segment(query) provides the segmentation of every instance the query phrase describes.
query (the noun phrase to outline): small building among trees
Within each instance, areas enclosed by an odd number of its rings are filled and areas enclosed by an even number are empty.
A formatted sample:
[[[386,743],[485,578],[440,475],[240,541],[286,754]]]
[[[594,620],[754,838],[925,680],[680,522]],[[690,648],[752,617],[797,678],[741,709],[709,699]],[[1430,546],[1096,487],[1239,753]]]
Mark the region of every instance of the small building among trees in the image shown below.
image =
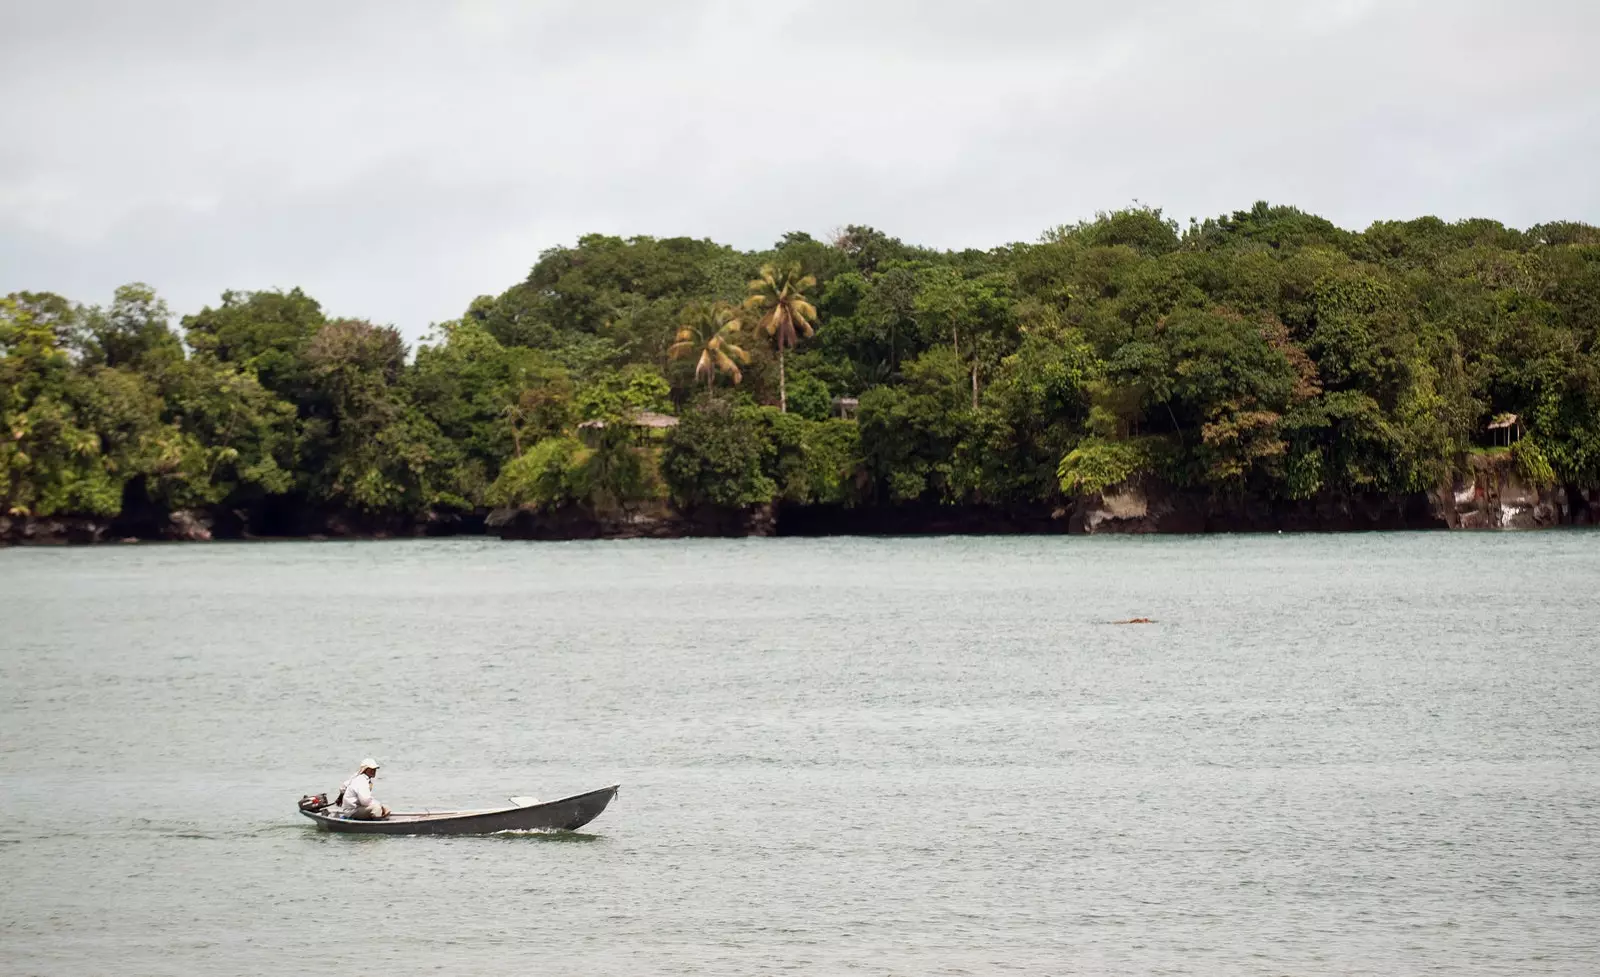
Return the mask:
[[[1522,438],[1524,431],[1518,415],[1513,413],[1501,413],[1493,418],[1487,426],[1492,445],[1509,447],[1513,443]]]
[[[664,430],[676,427],[679,423],[679,417],[652,411],[638,411],[625,420],[629,427],[650,430]],[[600,430],[607,427],[607,422],[602,419],[592,419],[577,425],[582,430]]]

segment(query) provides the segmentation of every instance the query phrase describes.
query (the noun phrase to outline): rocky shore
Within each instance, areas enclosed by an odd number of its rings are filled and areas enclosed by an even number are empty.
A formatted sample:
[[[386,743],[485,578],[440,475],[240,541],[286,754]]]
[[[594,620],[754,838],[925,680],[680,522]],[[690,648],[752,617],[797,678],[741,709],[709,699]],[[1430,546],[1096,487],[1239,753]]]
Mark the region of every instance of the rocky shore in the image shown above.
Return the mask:
[[[58,516],[35,518],[0,515],[0,544],[87,544],[117,542],[343,538],[369,539],[488,535],[508,540],[552,540],[768,536],[999,534],[1187,534],[1233,532],[1319,532],[1444,529],[1529,529],[1600,524],[1600,488],[1531,486],[1504,458],[1474,458],[1467,472],[1432,492],[1397,495],[1329,495],[1298,501],[1241,498],[1226,500],[1154,485],[1080,498],[1058,507],[913,504],[857,507],[786,505],[681,511],[663,502],[602,515],[576,506],[547,511],[529,507],[471,511],[432,510],[417,518],[379,517],[357,512],[321,509],[288,499],[269,499],[248,510],[216,507],[163,512],[139,507],[116,517]]]

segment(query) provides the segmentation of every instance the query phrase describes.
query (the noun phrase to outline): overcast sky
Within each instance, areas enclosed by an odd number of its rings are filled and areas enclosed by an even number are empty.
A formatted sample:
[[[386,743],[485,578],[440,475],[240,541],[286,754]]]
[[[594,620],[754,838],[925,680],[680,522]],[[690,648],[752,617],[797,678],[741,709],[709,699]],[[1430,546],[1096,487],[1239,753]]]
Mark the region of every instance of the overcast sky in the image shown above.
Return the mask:
[[[232,3],[213,0],[0,0],[0,290],[54,290],[86,302],[107,302],[115,285],[139,279],[155,285],[180,314],[214,301],[221,290],[303,286],[332,313],[394,323],[412,337],[523,278],[541,250],[592,232],[708,237],[744,248],[765,247],[790,229],[823,235],[848,223],[868,223],[911,242],[942,247],[995,247],[1138,199],[1184,221],[1268,201],[1298,205],[1354,229],[1383,218],[1491,216],[1518,227],[1559,218],[1600,223],[1600,4],[1592,0],[1007,0],[803,0],[538,3],[505,0]]]

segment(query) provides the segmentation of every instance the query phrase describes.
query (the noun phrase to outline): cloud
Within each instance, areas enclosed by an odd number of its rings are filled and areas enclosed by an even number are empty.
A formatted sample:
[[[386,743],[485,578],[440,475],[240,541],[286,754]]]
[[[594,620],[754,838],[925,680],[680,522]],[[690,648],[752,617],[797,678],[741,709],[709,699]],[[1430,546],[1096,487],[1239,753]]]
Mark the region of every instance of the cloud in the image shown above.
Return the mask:
[[[1557,218],[1600,222],[1600,193],[1588,172],[1600,151],[1600,87],[1590,83],[1587,44],[1600,30],[1600,8],[1580,0],[1513,6],[1487,0],[1329,0],[1322,2],[1127,0],[1123,3],[783,0],[757,6],[710,0],[674,3],[286,3],[267,8],[186,0],[137,4],[67,0],[15,10],[0,47],[0,290],[51,289],[96,302],[125,280],[148,280],[186,312],[229,288],[304,287],[333,311],[397,323],[411,336],[522,278],[541,251],[590,231],[710,237],[742,247],[766,246],[787,231],[869,223],[909,240],[943,247],[997,246],[1138,198],[1183,219],[1245,207],[1258,198],[1295,204],[1356,228],[1378,218],[1491,216],[1519,226]]]

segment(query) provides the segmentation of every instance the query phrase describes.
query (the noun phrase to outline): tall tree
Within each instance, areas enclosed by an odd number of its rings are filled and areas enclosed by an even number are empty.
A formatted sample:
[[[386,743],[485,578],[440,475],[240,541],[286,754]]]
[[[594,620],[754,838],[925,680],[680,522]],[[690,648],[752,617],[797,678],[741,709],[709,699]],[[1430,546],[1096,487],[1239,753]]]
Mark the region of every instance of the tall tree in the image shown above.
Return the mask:
[[[56,513],[115,514],[120,504],[122,482],[106,466],[99,435],[76,408],[73,388],[85,386],[82,375],[73,371],[68,352],[61,348],[53,323],[46,317],[34,317],[36,302],[11,296],[0,298],[0,517],[50,515]]]
[[[799,338],[813,336],[817,318],[816,308],[805,298],[804,291],[816,285],[815,277],[803,274],[799,264],[791,263],[780,269],[768,264],[762,267],[760,277],[749,282],[750,295],[745,302],[746,307],[761,313],[760,326],[773,338],[778,354],[780,411],[787,411],[784,351],[797,345]]]
[[[197,353],[225,363],[234,363],[255,373],[263,386],[277,395],[296,402],[307,394],[307,348],[312,338],[327,322],[318,303],[296,287],[290,291],[223,292],[221,304],[182,319],[188,345]]]
[[[149,285],[134,283],[116,288],[113,303],[109,309],[93,308],[85,311],[85,328],[90,342],[86,343],[85,360],[110,367],[153,366],[156,359],[168,362],[184,358],[181,343],[169,326],[170,314],[167,306]]]
[[[694,373],[697,381],[703,378],[711,396],[716,373],[728,373],[735,385],[743,379],[739,364],[749,364],[749,354],[736,342],[741,327],[738,310],[724,303],[695,302],[685,307],[675,341],[668,351],[669,358],[676,360],[699,353]]]
[[[313,460],[312,497],[370,512],[415,512],[434,500],[436,465],[453,446],[439,435],[437,426],[406,400],[406,390],[399,383],[408,353],[398,331],[362,320],[340,319],[323,326],[307,345],[305,355],[312,398],[308,401],[301,458]]]

